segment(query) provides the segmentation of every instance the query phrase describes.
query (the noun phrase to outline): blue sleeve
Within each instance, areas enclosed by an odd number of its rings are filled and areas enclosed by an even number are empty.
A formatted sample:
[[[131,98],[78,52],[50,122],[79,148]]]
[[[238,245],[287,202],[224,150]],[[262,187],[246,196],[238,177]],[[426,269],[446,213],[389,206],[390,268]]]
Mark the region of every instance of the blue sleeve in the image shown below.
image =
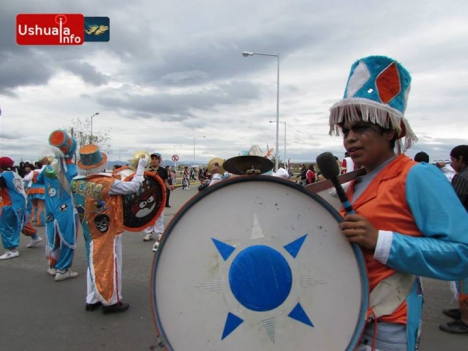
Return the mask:
[[[36,179],[36,183],[39,184],[45,184],[44,177],[43,173],[45,172],[40,172],[37,177]]]
[[[68,164],[67,167],[66,177],[70,184],[71,184],[73,178],[77,176],[77,166],[74,164]]]
[[[426,164],[417,164],[409,171],[406,181],[406,199],[412,212],[416,224],[423,236],[418,238],[393,232],[393,238],[387,265],[393,269],[417,275],[444,280],[459,280],[468,277],[468,213],[461,204],[450,183],[436,167]]]

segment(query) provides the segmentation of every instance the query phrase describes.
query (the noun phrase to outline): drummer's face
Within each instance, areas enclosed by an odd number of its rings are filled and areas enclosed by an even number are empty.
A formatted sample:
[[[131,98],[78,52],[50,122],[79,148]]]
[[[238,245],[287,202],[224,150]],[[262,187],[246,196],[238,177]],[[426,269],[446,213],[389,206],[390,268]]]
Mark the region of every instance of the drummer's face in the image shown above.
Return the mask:
[[[159,163],[159,158],[157,157],[152,157],[151,160],[151,165],[154,167],[158,167],[160,162]]]
[[[343,138],[343,144],[349,155],[358,166],[364,166],[368,173],[380,165],[394,155],[393,149],[390,147],[390,143],[396,132],[392,130],[384,130],[377,125],[372,123],[361,121],[356,121],[352,122],[347,122],[342,125]]]

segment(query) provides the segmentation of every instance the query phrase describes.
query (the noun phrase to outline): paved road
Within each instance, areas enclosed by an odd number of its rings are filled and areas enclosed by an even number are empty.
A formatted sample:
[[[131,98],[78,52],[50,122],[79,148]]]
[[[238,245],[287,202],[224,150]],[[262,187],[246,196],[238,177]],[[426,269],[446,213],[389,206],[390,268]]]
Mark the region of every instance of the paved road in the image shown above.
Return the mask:
[[[20,247],[20,258],[0,262],[0,350],[15,350],[53,351],[57,350],[80,351],[106,350],[121,351],[159,350],[151,313],[149,280],[153,257],[150,243],[142,241],[143,233],[125,233],[123,240],[123,300],[131,304],[129,311],[122,314],[104,316],[99,311],[85,312],[86,268],[83,241],[80,235],[73,268],[79,272],[80,276],[72,280],[56,283],[46,272],[47,263],[44,256],[44,246],[26,249],[28,238],[22,236]],[[423,351],[468,350],[468,336],[455,336],[446,334],[438,330],[438,324],[446,321],[440,310],[450,304],[452,297],[446,282],[425,279],[426,301],[424,315],[424,324],[421,345]],[[184,202],[197,193],[195,185],[189,190],[176,189],[171,196],[171,208],[165,209],[165,220],[167,224]],[[44,228],[39,228],[40,235],[44,237]]]

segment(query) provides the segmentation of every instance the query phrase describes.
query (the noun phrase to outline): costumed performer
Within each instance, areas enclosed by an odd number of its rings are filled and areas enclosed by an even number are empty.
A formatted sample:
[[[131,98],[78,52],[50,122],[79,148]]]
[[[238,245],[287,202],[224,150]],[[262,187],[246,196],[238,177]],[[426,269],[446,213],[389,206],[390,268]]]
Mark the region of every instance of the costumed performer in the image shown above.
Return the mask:
[[[82,225],[88,262],[87,279],[86,311],[93,311],[103,305],[102,311],[104,314],[124,312],[129,308],[129,304],[123,302],[121,293],[122,251],[123,215],[122,195],[137,192],[143,180],[144,170],[147,162],[146,158],[139,158],[137,172],[132,180],[127,182],[119,180],[106,173],[99,173],[100,169],[107,163],[107,155],[101,152],[97,145],[85,145],[79,150],[80,158],[78,166],[82,174],[73,180],[72,186],[75,202]]]
[[[155,243],[153,245],[153,252],[156,252],[159,246],[160,241],[165,228],[164,225],[164,208],[154,224],[147,227],[143,230],[146,234],[143,240],[146,241],[150,241],[156,239]],[[155,173],[163,180],[165,188],[163,191],[167,189],[171,191],[174,190],[175,186],[169,184],[168,179],[168,172],[165,168],[160,166],[162,159],[161,153],[155,152],[150,155],[151,163],[146,171]]]
[[[78,229],[78,220],[71,190],[71,181],[77,174],[76,166],[72,160],[76,150],[76,141],[70,137],[64,130],[54,130],[49,137],[49,154],[52,154],[55,160],[47,165],[43,171],[37,176],[37,184],[45,185],[46,193],[45,199],[46,219],[46,231],[48,242],[46,249],[46,256],[49,262],[47,272],[50,276],[55,276],[55,281],[61,281],[77,277],[78,273],[70,269],[72,265],[75,251]]]
[[[22,178],[17,173],[13,171],[14,161],[8,157],[0,157],[0,232],[4,249],[6,250],[4,254],[0,256],[0,260],[4,260],[19,257],[18,247],[20,238],[20,232],[26,224],[28,215],[27,210],[27,199]],[[34,233],[31,236],[33,241],[40,242],[42,239]]]
[[[344,220],[339,225],[348,241],[359,244],[363,252],[369,280],[370,290],[368,321],[359,345],[356,350],[417,350],[420,331],[423,297],[419,276],[445,280],[457,280],[465,278],[468,270],[468,214],[458,199],[450,184],[436,167],[423,163],[417,163],[403,154],[417,139],[404,115],[410,88],[411,78],[407,70],[395,60],[382,56],[371,56],[359,60],[352,65],[343,99],[330,108],[330,132],[343,133],[343,145],[356,165],[364,167],[366,174],[351,183],[347,193],[356,214],[343,214]],[[374,303],[380,299],[382,303]]]

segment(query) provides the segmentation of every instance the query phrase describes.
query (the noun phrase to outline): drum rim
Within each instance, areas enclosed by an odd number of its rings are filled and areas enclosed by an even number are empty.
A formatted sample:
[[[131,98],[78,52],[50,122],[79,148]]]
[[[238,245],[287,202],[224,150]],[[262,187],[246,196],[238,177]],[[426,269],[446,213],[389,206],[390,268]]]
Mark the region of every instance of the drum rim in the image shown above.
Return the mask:
[[[202,192],[197,193],[184,204],[174,216],[167,226],[159,246],[158,251],[154,254],[150,279],[150,298],[153,322],[155,326],[158,337],[163,341],[164,347],[168,350],[174,350],[165,335],[163,326],[161,324],[157,308],[155,289],[156,270],[159,260],[159,253],[163,250],[164,244],[173,228],[175,227],[182,216],[192,207],[204,198],[219,189],[234,184],[249,181],[262,181],[282,184],[295,189],[310,197],[324,207],[339,223],[343,221],[343,217],[331,205],[318,195],[292,181],[268,175],[241,175],[224,180],[209,187]],[[351,340],[345,351],[352,351],[357,346],[365,327],[367,313],[369,305],[369,285],[364,256],[361,249],[357,243],[350,243],[358,263],[361,280],[361,288],[364,294],[361,298],[360,317],[356,325],[355,331]]]

